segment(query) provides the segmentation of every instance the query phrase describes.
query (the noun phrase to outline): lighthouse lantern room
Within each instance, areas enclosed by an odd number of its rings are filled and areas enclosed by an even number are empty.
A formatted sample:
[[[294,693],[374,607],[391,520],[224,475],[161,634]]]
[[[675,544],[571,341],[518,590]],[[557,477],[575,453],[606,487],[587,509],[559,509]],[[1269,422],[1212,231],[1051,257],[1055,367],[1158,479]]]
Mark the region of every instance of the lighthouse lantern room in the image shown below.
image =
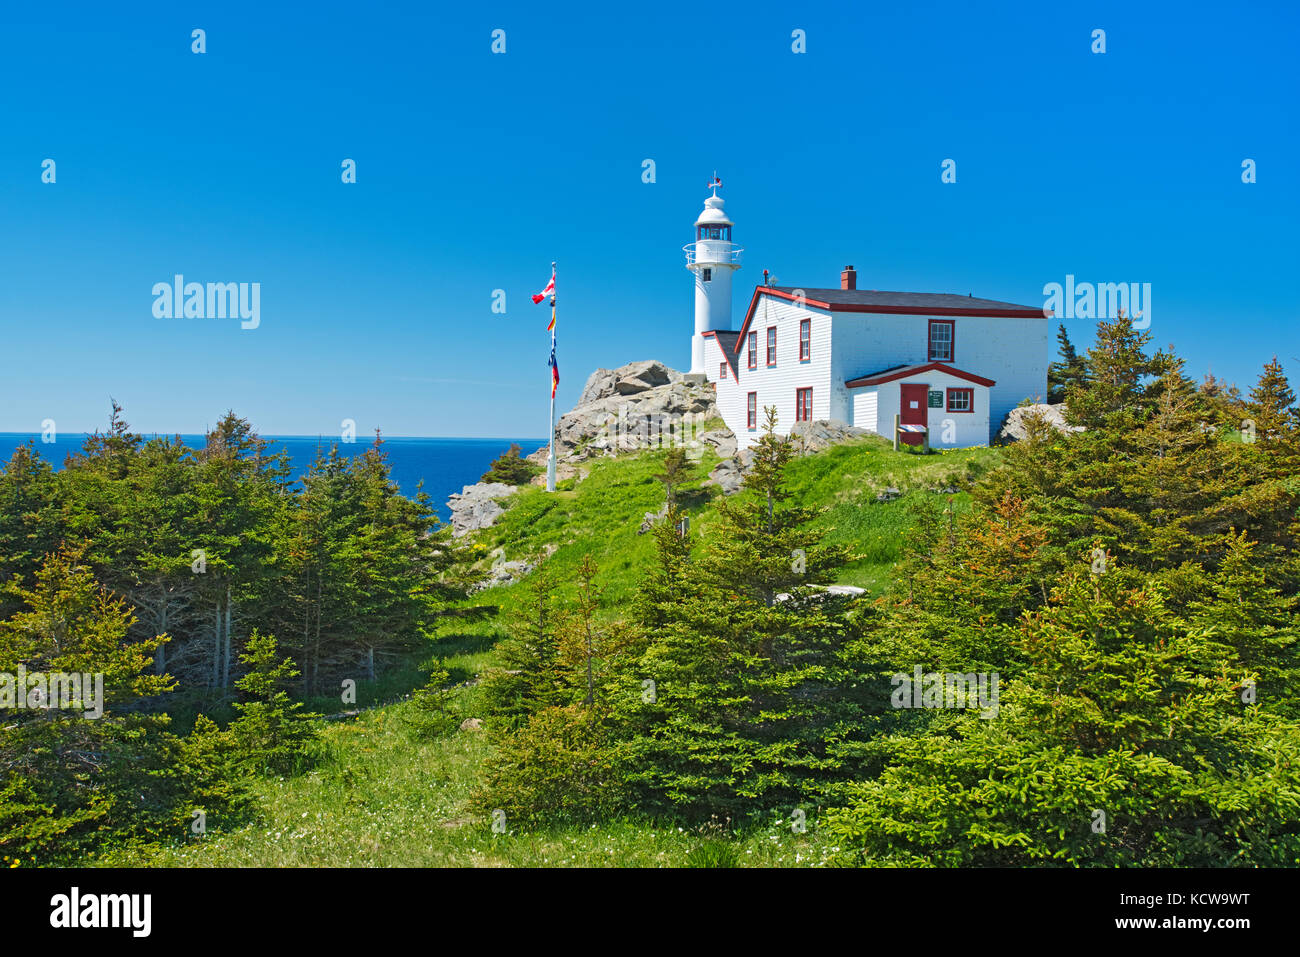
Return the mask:
[[[696,221],[696,241],[685,246],[686,265],[695,277],[695,329],[692,341],[691,373],[705,373],[705,332],[731,329],[731,298],[732,272],[740,267],[742,249],[732,242],[732,222],[724,211],[724,200],[716,194],[722,183],[716,176],[709,185],[713,194],[706,199],[704,209]]]

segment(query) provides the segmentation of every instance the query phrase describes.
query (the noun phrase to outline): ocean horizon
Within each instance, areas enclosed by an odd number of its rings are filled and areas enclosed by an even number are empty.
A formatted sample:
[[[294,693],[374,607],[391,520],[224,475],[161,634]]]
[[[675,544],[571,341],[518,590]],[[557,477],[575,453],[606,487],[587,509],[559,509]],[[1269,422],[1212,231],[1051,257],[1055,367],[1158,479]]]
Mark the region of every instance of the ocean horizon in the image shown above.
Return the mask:
[[[413,497],[422,482],[440,519],[444,521],[450,516],[446,504],[448,496],[479,480],[494,459],[506,451],[512,443],[521,445],[521,455],[526,455],[547,444],[545,438],[490,438],[383,436],[383,448],[387,455],[393,479],[405,495]],[[331,445],[337,445],[341,454],[348,457],[358,455],[373,444],[373,436],[360,435],[352,442],[345,442],[336,436],[284,435],[261,435],[271,444],[271,452],[285,451],[289,455],[292,477],[296,481],[306,474],[319,451],[328,451]],[[44,441],[42,433],[0,432],[0,467],[8,463],[17,447],[31,441],[41,458],[57,470],[62,468],[67,455],[80,451],[92,433],[58,433],[54,442]],[[140,432],[144,439],[179,437],[186,447],[199,450],[205,444],[202,434]]]

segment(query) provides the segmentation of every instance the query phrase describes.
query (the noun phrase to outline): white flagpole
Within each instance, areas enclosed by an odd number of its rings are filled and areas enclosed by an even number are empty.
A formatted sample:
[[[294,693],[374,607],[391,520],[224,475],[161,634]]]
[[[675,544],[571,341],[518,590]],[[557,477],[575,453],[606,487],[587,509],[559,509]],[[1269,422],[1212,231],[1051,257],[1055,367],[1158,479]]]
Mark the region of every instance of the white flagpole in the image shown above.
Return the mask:
[[[553,368],[550,407],[550,439],[547,463],[547,470],[546,491],[555,493],[556,487],[555,429],[555,387],[554,380],[555,372]],[[552,294],[552,305],[553,317],[551,333],[552,358],[554,358],[556,339],[555,321],[556,299],[554,288]],[[553,261],[553,280],[556,265]]]

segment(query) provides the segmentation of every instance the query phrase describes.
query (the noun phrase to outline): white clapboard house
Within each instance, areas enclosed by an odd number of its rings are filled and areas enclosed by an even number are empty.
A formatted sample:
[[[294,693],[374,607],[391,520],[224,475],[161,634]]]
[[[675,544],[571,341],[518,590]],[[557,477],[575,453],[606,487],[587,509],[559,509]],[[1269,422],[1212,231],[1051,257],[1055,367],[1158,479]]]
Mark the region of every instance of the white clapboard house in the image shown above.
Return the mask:
[[[782,435],[799,420],[839,420],[892,438],[896,413],[906,425],[928,425],[931,447],[954,448],[987,444],[1009,412],[1025,398],[1046,401],[1049,327],[1042,308],[951,294],[893,292],[859,288],[853,266],[842,269],[839,288],[757,285],[738,331],[733,328],[731,313],[731,273],[740,268],[741,249],[732,240],[733,225],[715,188],[696,224],[696,241],[686,246],[687,264],[695,278],[695,321],[691,372],[715,382],[720,412],[744,449],[760,436],[766,406],[776,406]],[[921,437],[912,433],[903,438],[915,445]]]

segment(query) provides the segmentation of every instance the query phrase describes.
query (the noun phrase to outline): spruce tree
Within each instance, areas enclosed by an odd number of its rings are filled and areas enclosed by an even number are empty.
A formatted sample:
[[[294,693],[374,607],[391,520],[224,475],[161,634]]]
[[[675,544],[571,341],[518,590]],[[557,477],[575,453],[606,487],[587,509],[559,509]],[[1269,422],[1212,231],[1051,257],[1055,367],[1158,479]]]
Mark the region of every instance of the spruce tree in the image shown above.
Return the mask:
[[[1071,382],[1066,392],[1067,422],[1093,430],[1101,427],[1122,428],[1141,420],[1144,394],[1147,383],[1163,369],[1160,356],[1147,356],[1146,349],[1151,340],[1150,333],[1135,329],[1128,317],[1121,315],[1115,320],[1102,320],[1098,323],[1096,341],[1085,359],[1086,377]]]
[[[506,452],[493,461],[488,471],[480,477],[480,482],[491,483],[502,483],[512,485],[527,485],[533,477],[542,471],[539,467],[520,457],[521,447],[516,443],[512,443]]]
[[[36,571],[46,555],[55,550],[62,535],[62,519],[59,513],[59,485],[51,465],[40,458],[32,441],[17,446],[8,462],[0,466],[0,582],[10,582],[17,578],[20,584],[29,587],[33,584]],[[0,593],[0,620],[17,609],[17,603]]]
[[[9,857],[37,855],[41,863],[77,863],[79,851],[91,851],[109,838],[158,839],[171,824],[170,790],[164,778],[170,746],[166,730],[170,719],[147,706],[174,686],[169,677],[149,674],[150,653],[167,639],[160,636],[147,643],[127,641],[133,618],[127,605],[97,583],[85,559],[85,546],[60,548],[41,564],[30,589],[13,582],[6,587],[21,609],[0,624],[0,671],[8,683],[5,719],[0,729],[0,849]],[[90,675],[75,694],[54,696],[50,675]],[[30,678],[42,674],[46,680],[28,689],[15,680],[21,666]]]
[[[1099,576],[1078,568],[1064,577],[1046,608],[1025,618],[1022,642],[1027,665],[1015,675],[1001,675],[997,708],[936,711],[932,730],[883,740],[886,765],[880,777],[860,783],[849,806],[828,816],[826,837],[841,848],[840,863],[884,865],[997,866],[1174,866],[1277,865],[1294,862],[1299,851],[1300,738],[1294,726],[1242,700],[1241,689],[1253,675],[1233,654],[1181,620],[1167,606],[1160,586],[1122,566]]]
[[[556,602],[554,577],[541,556],[537,555],[535,568],[525,581],[525,599],[510,622],[508,636],[497,645],[501,668],[490,671],[483,681],[482,690],[486,708],[506,728],[519,727],[529,715],[545,708],[573,703],[579,697],[561,655],[559,633],[562,622]]]
[[[1253,421],[1256,441],[1264,446],[1284,444],[1288,434],[1294,434],[1297,424],[1296,397],[1278,360],[1275,355],[1266,365],[1257,383],[1250,393],[1250,399],[1247,405],[1247,413]]]
[[[1060,359],[1050,364],[1048,370],[1048,402],[1053,404],[1064,402],[1070,387],[1076,383],[1083,383],[1087,373],[1083,358],[1079,356],[1070,339],[1063,323],[1058,323],[1057,341]]]
[[[740,500],[719,504],[720,525],[710,531],[708,550],[698,563],[686,566],[684,544],[673,542],[667,521],[658,536],[657,563],[637,608],[647,647],[626,672],[631,679],[614,718],[619,738],[620,763],[636,801],[645,809],[693,818],[750,815],[763,808],[792,808],[842,771],[832,745],[857,715],[838,684],[846,628],[841,601],[816,590],[844,560],[844,549],[820,545],[810,525],[817,512],[791,503],[783,475],[791,453],[787,441],[775,434],[776,414],[769,409],[765,433],[754,448],[753,467]],[[681,580],[676,602],[652,599]]]
[[[242,760],[249,768],[262,773],[287,774],[300,769],[308,759],[309,749],[317,734],[312,722],[319,716],[304,711],[301,701],[293,701],[286,690],[298,671],[291,658],[279,659],[276,638],[253,630],[239,659],[247,672],[234,683],[244,698],[234,704],[239,716],[229,727]]]
[[[667,509],[674,509],[677,505],[676,492],[679,487],[690,480],[692,470],[684,448],[676,445],[665,455],[663,470],[654,477],[664,485]]]

